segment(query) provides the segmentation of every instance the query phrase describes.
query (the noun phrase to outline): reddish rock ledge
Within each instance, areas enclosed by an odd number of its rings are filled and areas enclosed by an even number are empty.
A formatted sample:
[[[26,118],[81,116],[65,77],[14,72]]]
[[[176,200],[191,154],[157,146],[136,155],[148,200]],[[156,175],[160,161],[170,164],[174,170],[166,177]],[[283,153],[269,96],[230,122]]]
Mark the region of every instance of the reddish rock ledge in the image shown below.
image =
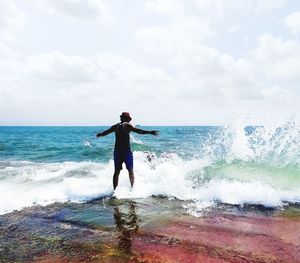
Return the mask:
[[[45,207],[36,207],[0,216],[0,262],[146,262],[232,262],[271,262],[295,263],[300,262],[300,213],[298,208],[288,208],[282,211],[274,211],[270,214],[253,210],[243,212],[232,209],[218,209],[209,212],[198,218],[184,214],[177,201],[156,199],[144,201],[131,201],[101,200],[83,204],[56,204]]]

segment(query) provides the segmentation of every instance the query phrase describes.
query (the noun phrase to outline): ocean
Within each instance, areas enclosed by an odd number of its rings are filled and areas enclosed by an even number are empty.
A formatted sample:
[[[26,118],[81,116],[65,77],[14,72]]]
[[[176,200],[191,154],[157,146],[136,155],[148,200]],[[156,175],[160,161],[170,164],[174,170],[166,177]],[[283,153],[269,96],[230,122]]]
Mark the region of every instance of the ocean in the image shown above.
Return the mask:
[[[181,201],[184,210],[189,214],[200,217],[203,211],[225,204],[242,206],[247,205],[257,205],[265,207],[279,208],[300,202],[300,128],[291,120],[280,126],[245,126],[237,124],[226,127],[220,126],[204,126],[140,127],[146,129],[159,130],[160,136],[131,134],[131,144],[134,157],[135,184],[133,189],[130,188],[128,174],[124,165],[121,173],[117,190],[113,193],[112,187],[114,134],[99,138],[94,137],[96,133],[104,130],[109,127],[0,127],[0,215],[35,205],[46,205],[58,202],[86,202],[93,199],[113,195],[119,199],[127,198],[142,199],[147,203],[147,198],[155,197]]]

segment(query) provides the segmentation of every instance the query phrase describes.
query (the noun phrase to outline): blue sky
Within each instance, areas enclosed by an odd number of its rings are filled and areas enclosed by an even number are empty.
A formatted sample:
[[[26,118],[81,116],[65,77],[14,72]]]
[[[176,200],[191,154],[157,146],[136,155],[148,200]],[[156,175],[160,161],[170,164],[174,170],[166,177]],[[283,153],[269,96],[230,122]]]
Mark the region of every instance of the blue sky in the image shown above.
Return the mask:
[[[246,119],[253,123],[261,123],[267,120],[285,120],[289,115],[299,119],[300,91],[299,87],[300,75],[300,2],[284,0],[121,0],[0,0],[0,125],[104,125],[116,122],[121,111],[131,111],[134,123],[149,125],[195,125],[226,124],[235,119]]]

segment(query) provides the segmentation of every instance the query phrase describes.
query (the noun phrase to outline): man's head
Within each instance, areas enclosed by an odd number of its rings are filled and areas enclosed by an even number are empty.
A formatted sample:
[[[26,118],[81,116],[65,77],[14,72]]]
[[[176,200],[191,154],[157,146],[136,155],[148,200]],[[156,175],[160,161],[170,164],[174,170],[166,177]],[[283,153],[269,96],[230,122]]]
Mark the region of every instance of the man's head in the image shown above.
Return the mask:
[[[129,113],[127,112],[123,112],[120,116],[121,121],[124,122],[130,122],[132,118],[131,117]]]

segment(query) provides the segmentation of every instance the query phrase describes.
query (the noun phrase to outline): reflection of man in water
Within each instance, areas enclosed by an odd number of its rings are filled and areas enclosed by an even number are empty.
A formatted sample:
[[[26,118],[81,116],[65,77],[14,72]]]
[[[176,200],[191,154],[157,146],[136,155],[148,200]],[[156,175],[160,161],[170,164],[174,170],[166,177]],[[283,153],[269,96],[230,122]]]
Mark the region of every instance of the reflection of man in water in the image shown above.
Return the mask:
[[[134,202],[129,202],[129,209],[128,213],[122,212],[121,213],[118,205],[114,209],[114,216],[116,227],[116,228],[120,234],[119,237],[119,249],[127,254],[131,254],[132,243],[132,239],[133,235],[137,232],[139,226],[138,225],[138,218],[135,212],[135,206]]]

